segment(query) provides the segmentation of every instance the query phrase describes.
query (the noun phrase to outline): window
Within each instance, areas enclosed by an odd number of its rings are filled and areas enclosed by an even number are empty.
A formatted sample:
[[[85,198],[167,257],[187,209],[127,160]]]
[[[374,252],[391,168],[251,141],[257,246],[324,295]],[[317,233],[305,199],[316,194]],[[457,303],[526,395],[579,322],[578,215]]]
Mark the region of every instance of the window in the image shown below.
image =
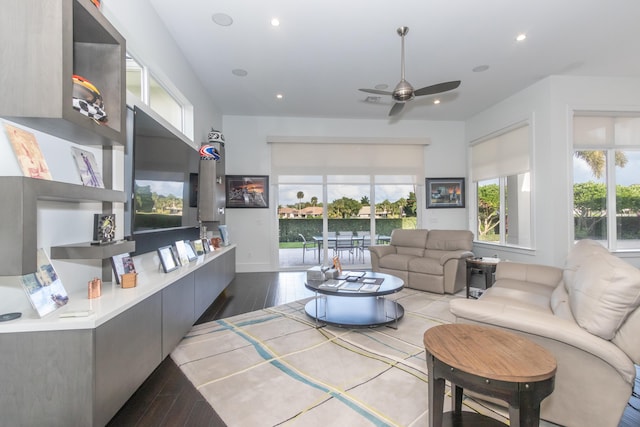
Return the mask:
[[[602,113],[576,113],[573,122],[573,214],[574,236],[575,240],[588,239],[598,240],[611,250],[640,249],[640,117],[622,113],[613,113],[609,115]]]
[[[322,250],[318,253],[315,262],[326,262],[336,249],[331,244],[337,244],[338,240],[329,241],[330,236],[352,233],[355,239],[350,239],[349,263],[365,269],[369,261],[368,246],[388,238],[394,228],[417,228],[420,200],[415,197],[425,190],[417,184],[423,182],[423,166],[424,144],[411,144],[315,143],[272,142],[271,155],[273,184],[278,186],[278,223],[280,248],[286,248],[291,243],[300,241],[299,233],[317,241]],[[280,267],[292,267],[291,261],[280,253]]]
[[[183,102],[179,100],[185,98],[181,96],[175,96],[156,78],[150,73],[149,69],[127,53],[126,58],[126,89],[140,99],[143,103],[148,105],[169,123],[188,137],[193,140],[193,126],[188,125],[187,118],[193,121],[193,108],[186,100]],[[177,93],[177,90],[172,91]]]
[[[471,173],[474,185],[472,189],[476,202],[475,216],[476,220],[476,239],[483,242],[528,248],[532,248],[531,194],[529,125],[518,125],[504,132],[474,144],[471,149],[472,164]]]

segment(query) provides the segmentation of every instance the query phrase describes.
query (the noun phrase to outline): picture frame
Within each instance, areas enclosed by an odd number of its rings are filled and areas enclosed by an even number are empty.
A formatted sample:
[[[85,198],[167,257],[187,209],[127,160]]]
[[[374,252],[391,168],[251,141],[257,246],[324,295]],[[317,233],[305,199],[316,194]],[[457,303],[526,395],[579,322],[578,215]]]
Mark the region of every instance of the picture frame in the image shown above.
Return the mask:
[[[197,259],[197,255],[193,246],[190,240],[184,240],[186,251],[189,262],[193,261]]]
[[[128,273],[136,273],[135,265],[133,259],[127,251],[126,253],[118,254],[111,257],[111,262],[114,273],[116,283],[121,285],[121,275]]]
[[[226,208],[269,208],[269,177],[265,175],[258,176],[244,175],[226,175],[225,182]]]
[[[187,249],[184,241],[183,240],[179,240],[174,243],[174,244],[179,261],[182,266],[188,265],[190,261],[187,253]]]
[[[465,178],[425,178],[426,198],[426,208],[465,208],[465,200],[466,196],[465,183]]]
[[[204,254],[205,252],[202,240],[194,240],[190,243],[192,243],[193,249],[195,252],[197,256],[205,255]]]
[[[169,246],[164,246],[157,249],[158,254],[160,259],[163,270],[166,273],[170,272],[177,269],[179,265],[171,245],[167,245]]]
[[[205,254],[207,254],[211,252],[212,251],[209,239],[203,238],[202,241],[203,246]]]

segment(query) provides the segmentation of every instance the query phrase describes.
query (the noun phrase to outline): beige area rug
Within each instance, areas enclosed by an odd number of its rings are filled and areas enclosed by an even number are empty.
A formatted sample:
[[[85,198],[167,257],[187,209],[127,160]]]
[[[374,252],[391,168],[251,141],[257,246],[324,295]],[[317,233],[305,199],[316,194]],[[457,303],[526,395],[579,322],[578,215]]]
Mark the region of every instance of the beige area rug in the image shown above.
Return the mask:
[[[428,412],[426,362],[422,339],[425,331],[432,326],[455,321],[448,309],[450,299],[460,296],[446,296],[405,289],[391,297],[404,306],[405,314],[397,330],[387,327],[364,329],[345,329],[329,326],[317,329],[304,310],[305,300],[232,317],[195,326],[170,356],[208,401],[228,426],[426,426]],[[480,412],[506,422],[502,411],[466,397],[463,409]],[[445,411],[450,409],[450,399],[445,399]]]

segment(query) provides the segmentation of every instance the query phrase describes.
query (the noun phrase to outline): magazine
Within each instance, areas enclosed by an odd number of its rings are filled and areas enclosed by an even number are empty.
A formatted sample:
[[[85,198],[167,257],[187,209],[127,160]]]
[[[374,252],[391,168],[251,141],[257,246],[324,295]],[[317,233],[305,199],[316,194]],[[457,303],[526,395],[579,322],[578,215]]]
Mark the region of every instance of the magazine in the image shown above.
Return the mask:
[[[100,188],[104,188],[104,185],[102,177],[94,155],[90,152],[73,146],[71,149],[82,184],[85,186]]]
[[[24,176],[40,179],[52,180],[51,174],[34,134],[6,123],[4,125],[8,137],[10,141],[15,154],[23,172]]]
[[[66,290],[43,249],[37,250],[37,272],[24,275],[21,279],[23,287],[32,305],[40,317],[44,317],[46,315],[67,304],[69,300]]]

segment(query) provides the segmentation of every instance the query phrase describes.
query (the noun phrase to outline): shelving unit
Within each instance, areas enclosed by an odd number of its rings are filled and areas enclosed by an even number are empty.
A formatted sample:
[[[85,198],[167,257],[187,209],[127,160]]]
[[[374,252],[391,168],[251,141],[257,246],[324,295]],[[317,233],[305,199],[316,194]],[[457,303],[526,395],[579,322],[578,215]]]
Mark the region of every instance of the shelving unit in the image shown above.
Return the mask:
[[[20,275],[36,272],[37,232],[37,200],[49,200],[69,202],[83,202],[87,201],[110,202],[125,202],[126,197],[124,192],[106,189],[87,187],[80,185],[22,177],[0,177],[0,191],[6,202],[0,205],[0,216],[3,220],[0,224],[0,234],[4,237],[0,243],[0,274],[7,276]]]
[[[89,0],[50,0],[43,4],[41,0],[7,0],[2,3],[3,10],[0,16],[0,38],[5,41],[3,48],[3,69],[0,75],[0,115],[35,129],[84,145],[124,145],[126,113],[125,61],[126,47],[124,39]],[[72,108],[73,85],[71,80],[74,73],[91,81],[101,92],[109,122],[102,126]]]
[[[36,270],[37,231],[37,201],[42,200],[73,202],[103,202],[102,212],[111,212],[113,202],[125,203],[125,192],[110,190],[112,159],[110,146],[125,144],[126,135],[125,72],[126,42],[90,0],[51,0],[43,4],[41,0],[6,0],[0,15],[0,38],[6,41],[3,47],[3,69],[0,75],[0,116],[51,135],[83,145],[99,145],[104,147],[103,166],[106,189],[20,177],[0,177],[0,190],[5,197],[5,203],[0,208],[2,240],[0,244],[0,275],[9,276],[31,273]],[[73,109],[73,74],[77,74],[89,80],[100,90],[109,121],[102,125]],[[78,250],[82,245],[75,245],[76,249],[51,248],[59,258],[105,259],[111,256],[111,250]],[[131,251],[135,244],[131,243],[125,247]]]

